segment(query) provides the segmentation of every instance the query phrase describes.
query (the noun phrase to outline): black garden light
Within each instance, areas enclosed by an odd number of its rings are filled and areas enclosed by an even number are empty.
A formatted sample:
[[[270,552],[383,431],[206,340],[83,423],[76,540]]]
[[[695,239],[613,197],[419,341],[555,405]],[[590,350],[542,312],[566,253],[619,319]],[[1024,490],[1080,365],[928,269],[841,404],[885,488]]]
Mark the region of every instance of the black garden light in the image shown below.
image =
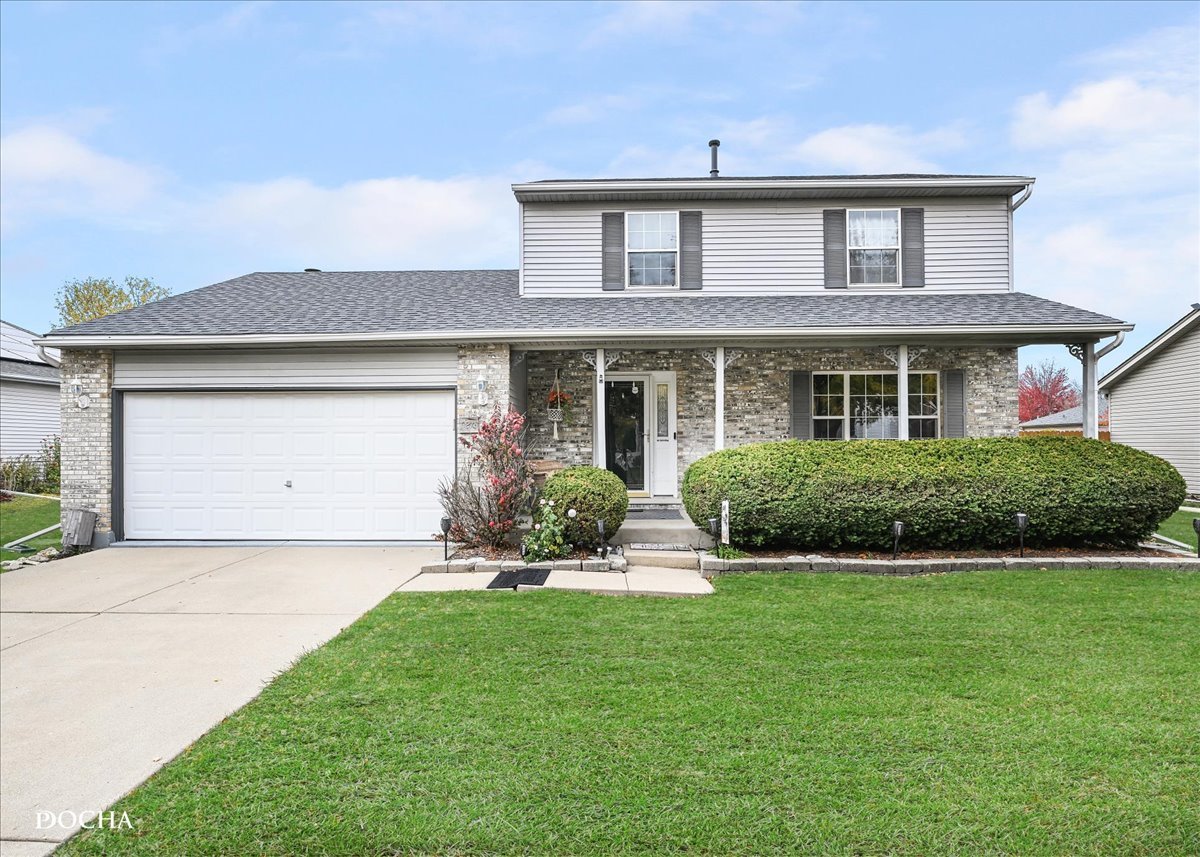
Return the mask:
[[[715,542],[718,541],[720,523],[720,519],[717,517],[710,517],[708,520],[708,524],[709,530]]]
[[[905,529],[905,524],[901,521],[894,521],[891,526],[891,532],[893,539],[893,560],[898,559],[898,554],[899,544]]]
[[[597,519],[597,527],[600,543],[599,554],[602,559],[606,559],[608,554],[608,547],[606,541],[605,523],[603,519]]]
[[[448,560],[448,556],[449,534],[452,522],[450,516],[443,516],[440,521],[441,531],[443,535],[444,549],[444,559]]]
[[[1019,537],[1019,556],[1023,557],[1024,543],[1024,534],[1028,526],[1029,519],[1027,513],[1016,513],[1014,516],[1014,521]]]
[[[1192,525],[1194,530],[1197,535],[1197,557],[1200,558],[1200,517],[1192,519]]]

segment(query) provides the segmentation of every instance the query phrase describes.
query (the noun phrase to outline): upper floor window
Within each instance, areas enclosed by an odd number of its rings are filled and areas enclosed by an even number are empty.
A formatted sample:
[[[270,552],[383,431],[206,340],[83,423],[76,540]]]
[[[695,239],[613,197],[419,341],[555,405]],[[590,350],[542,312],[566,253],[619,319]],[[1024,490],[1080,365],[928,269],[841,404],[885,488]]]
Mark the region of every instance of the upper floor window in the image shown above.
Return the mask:
[[[871,209],[867,210],[849,210],[847,213],[849,284],[898,284],[900,241],[900,209]]]
[[[678,258],[678,212],[654,213],[631,213],[626,214],[626,241],[628,282],[629,286],[675,286],[677,282]]]

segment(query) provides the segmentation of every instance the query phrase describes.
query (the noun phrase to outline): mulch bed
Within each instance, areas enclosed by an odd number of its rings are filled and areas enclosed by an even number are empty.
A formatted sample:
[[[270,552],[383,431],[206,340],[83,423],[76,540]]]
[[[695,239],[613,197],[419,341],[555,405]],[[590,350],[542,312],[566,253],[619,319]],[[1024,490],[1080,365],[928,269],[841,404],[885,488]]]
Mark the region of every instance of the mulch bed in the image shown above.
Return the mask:
[[[519,548],[515,546],[509,546],[499,549],[483,547],[467,547],[461,548],[451,554],[450,559],[462,559],[483,557],[490,561],[502,561],[506,560],[517,561],[522,561]],[[594,551],[581,550],[575,551],[563,558],[577,560],[595,559],[597,555]]]

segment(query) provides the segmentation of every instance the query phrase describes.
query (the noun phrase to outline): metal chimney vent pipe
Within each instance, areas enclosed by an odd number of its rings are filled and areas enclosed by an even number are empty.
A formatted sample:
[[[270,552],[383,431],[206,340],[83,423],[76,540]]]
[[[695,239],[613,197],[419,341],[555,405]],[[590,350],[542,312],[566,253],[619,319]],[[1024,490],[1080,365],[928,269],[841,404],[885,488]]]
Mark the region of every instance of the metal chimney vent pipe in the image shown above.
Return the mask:
[[[715,178],[719,176],[718,163],[718,149],[720,145],[720,140],[714,139],[709,141],[709,145],[711,150],[711,161],[710,178]]]

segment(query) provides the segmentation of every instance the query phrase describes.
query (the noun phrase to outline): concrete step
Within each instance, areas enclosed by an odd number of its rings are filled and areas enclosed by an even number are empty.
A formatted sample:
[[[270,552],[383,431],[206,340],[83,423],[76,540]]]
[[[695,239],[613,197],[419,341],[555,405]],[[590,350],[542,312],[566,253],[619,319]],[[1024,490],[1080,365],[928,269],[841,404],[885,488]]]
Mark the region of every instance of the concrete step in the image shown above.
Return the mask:
[[[631,566],[624,575],[630,594],[674,596],[700,596],[712,594],[714,590],[711,583],[693,570],[644,566]]]
[[[639,567],[646,567],[680,569],[699,569],[699,557],[693,550],[666,550],[662,551],[652,550],[625,550],[624,555],[630,568]]]
[[[680,544],[695,548],[708,547],[712,545],[711,537],[693,525],[690,520],[681,519],[651,520],[626,520],[614,535],[611,541],[615,544],[648,543],[655,544]]]

